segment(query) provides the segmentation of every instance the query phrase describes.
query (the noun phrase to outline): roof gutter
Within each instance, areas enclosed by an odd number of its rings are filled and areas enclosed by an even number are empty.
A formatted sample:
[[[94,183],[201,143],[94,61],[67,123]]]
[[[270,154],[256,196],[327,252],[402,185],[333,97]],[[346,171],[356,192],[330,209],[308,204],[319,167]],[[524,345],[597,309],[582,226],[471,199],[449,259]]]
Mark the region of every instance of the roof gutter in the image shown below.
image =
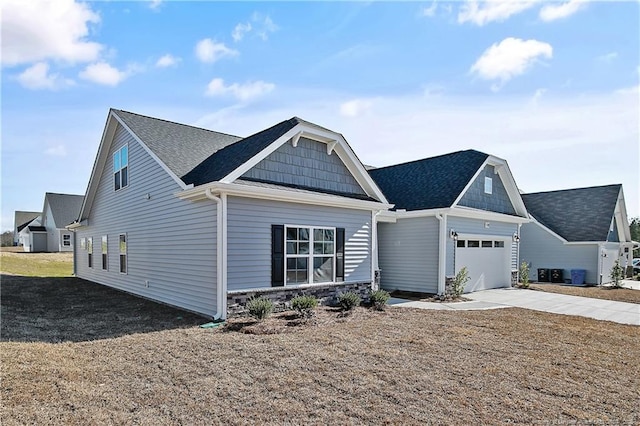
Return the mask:
[[[216,296],[216,313],[213,320],[226,319],[226,274],[224,273],[225,261],[224,256],[226,252],[224,233],[225,229],[223,210],[226,210],[226,195],[215,196],[210,188],[205,191],[205,196],[216,203],[216,235],[217,239],[216,250],[216,287],[217,291]]]

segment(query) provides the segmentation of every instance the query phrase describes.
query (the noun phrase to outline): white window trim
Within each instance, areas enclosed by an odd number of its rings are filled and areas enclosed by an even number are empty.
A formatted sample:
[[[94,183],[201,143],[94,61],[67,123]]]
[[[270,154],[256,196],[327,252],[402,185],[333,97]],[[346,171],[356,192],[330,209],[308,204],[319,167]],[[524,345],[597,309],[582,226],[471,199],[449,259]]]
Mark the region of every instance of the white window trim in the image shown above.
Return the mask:
[[[284,287],[296,287],[314,285],[321,285],[336,284],[336,243],[335,239],[337,234],[336,227],[324,226],[301,225],[291,224],[284,224]],[[332,256],[332,274],[331,281],[321,282],[313,282],[313,261],[314,257],[330,257],[325,255],[313,255],[313,231],[318,229],[327,230],[333,230],[334,234],[334,247]],[[301,255],[298,254],[292,255],[287,254],[287,250],[286,246],[287,242],[287,228],[306,228],[310,230],[309,249],[309,253]],[[308,258],[307,277],[307,283],[291,284],[287,284],[287,260],[289,257],[294,258]]]
[[[124,275],[128,275],[129,268],[128,267],[128,246],[129,242],[127,233],[121,233],[119,234],[118,235],[118,270],[120,274]],[[125,272],[122,272],[121,263],[120,265],[122,253],[120,247],[120,237],[124,235],[126,244],[125,247],[125,254],[124,252],[125,260]]]
[[[130,169],[129,162],[129,148],[128,143],[121,145],[117,150],[115,150],[111,156],[113,163],[113,158],[115,154],[119,152],[125,147],[127,148],[127,185],[122,187],[122,171],[123,167],[121,166],[119,170],[120,172],[120,182],[121,186],[116,190],[114,186],[114,192],[119,192],[129,187],[129,183],[130,179],[129,180],[130,172],[129,174]],[[112,183],[114,183],[114,179],[113,177],[116,174],[115,165],[111,164],[114,166],[112,171]]]
[[[87,266],[90,268],[94,268],[93,247],[93,237],[88,237],[87,240]],[[91,256],[91,261],[89,265],[89,262],[89,256]]]

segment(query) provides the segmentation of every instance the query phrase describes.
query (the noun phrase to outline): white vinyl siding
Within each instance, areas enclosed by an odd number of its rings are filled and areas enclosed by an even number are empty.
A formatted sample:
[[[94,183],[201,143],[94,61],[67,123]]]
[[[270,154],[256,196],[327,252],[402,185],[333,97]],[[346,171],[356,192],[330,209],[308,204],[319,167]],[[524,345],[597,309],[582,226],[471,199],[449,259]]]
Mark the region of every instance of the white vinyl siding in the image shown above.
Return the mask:
[[[227,287],[229,291],[271,287],[271,224],[293,224],[298,226],[338,228],[345,228],[345,282],[371,281],[371,231],[371,211],[356,210],[235,197],[229,197],[227,212],[228,221],[227,238]]]
[[[91,236],[108,235],[108,261],[111,266],[107,272],[99,268],[88,269],[85,256],[80,256],[77,266],[77,273],[79,277],[193,311],[209,315],[216,314],[216,204],[209,201],[194,202],[178,199],[175,194],[181,190],[178,185],[156,161],[152,159],[127,131],[119,125],[106,162],[99,183],[94,203],[88,217],[88,226],[79,228],[77,237],[81,239]],[[128,147],[129,186],[126,191],[114,192],[113,157],[114,150],[121,148],[125,143]],[[127,233],[127,275],[119,273],[119,235]]]

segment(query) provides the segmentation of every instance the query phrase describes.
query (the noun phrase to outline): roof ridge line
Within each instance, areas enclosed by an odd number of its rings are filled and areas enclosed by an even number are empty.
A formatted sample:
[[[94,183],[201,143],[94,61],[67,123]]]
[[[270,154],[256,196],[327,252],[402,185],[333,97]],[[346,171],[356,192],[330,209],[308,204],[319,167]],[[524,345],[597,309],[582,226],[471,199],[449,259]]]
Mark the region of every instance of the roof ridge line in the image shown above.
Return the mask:
[[[129,111],[120,109],[112,108],[113,111],[122,112],[135,115],[146,118],[161,121],[172,124],[188,127],[195,129],[202,130],[223,135],[234,137],[241,139],[244,139],[245,137],[240,136],[218,131],[196,126],[178,122],[166,119],[155,117],[150,116]]]
[[[612,184],[600,185],[585,187],[574,188],[560,189],[544,191],[525,193],[520,195],[528,195],[547,194],[551,193],[564,192],[580,190],[592,189],[612,187],[620,187],[622,186],[621,182],[616,184]]]
[[[389,165],[380,167],[376,167],[368,171],[372,171],[395,167],[423,161],[428,160],[444,157],[465,152],[475,152],[483,154],[489,156],[491,155],[472,149],[468,149],[464,150],[460,150],[452,152],[424,158],[420,159],[412,160],[396,164]]]

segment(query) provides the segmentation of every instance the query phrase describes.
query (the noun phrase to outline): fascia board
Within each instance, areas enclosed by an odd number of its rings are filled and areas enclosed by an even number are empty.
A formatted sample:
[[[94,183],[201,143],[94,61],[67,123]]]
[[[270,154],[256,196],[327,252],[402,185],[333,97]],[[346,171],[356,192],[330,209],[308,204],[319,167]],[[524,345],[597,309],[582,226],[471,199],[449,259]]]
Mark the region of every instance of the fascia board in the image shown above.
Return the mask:
[[[209,188],[214,193],[222,193],[233,196],[289,202],[295,203],[328,206],[362,210],[375,211],[386,210],[394,206],[391,204],[362,200],[352,199],[322,194],[313,194],[294,192],[273,188],[269,188],[255,187],[230,183],[214,182],[176,193],[177,198],[185,199],[195,201],[207,198],[205,194]]]

